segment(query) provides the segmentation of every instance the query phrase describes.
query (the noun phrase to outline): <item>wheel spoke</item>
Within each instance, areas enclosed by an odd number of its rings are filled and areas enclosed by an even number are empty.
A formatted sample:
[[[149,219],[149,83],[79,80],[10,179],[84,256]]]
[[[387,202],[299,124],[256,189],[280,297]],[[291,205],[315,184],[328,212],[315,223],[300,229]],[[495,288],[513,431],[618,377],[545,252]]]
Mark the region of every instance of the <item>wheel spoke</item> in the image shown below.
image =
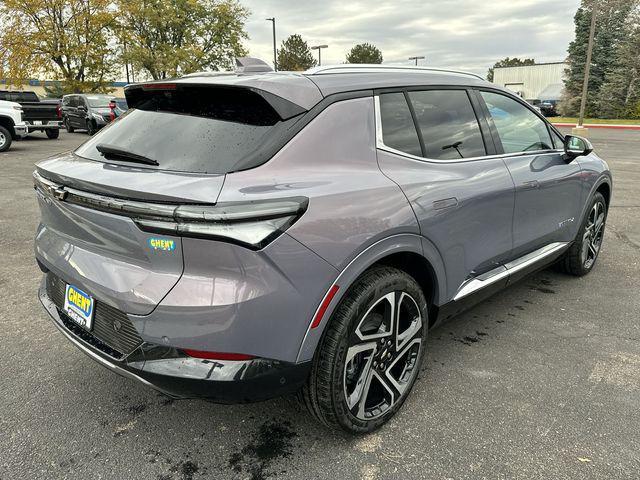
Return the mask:
[[[360,340],[365,341],[391,336],[393,334],[397,292],[390,292],[372,305],[362,318],[356,329],[356,334]]]
[[[385,372],[385,375],[401,396],[411,383],[411,378],[412,370],[415,366],[417,362],[417,357],[420,353],[421,343],[422,342],[421,338],[416,338],[409,342],[401,352],[397,356],[393,362],[389,365]],[[404,361],[405,365],[398,375],[394,375],[395,368],[398,363]],[[416,356],[415,361],[409,362],[407,358],[405,358],[410,352],[413,353],[414,348]],[[409,373],[410,375],[406,379],[407,369],[410,369]]]
[[[345,387],[345,393],[347,400],[347,404],[350,410],[364,399],[366,400],[366,391],[368,391],[372,369],[373,358],[376,350],[376,343],[368,343],[354,346],[348,349],[345,364],[345,369],[343,382]],[[356,382],[351,393],[347,392],[347,368],[354,360],[356,356],[361,353],[369,354],[366,358],[365,362],[360,371]]]
[[[395,330],[396,334],[396,351],[402,350],[407,343],[412,340],[414,336],[422,330],[422,322],[419,308],[414,299],[410,296],[403,292],[399,297],[398,303],[396,309],[396,316],[395,320],[396,324]],[[408,318],[401,318],[405,316]]]

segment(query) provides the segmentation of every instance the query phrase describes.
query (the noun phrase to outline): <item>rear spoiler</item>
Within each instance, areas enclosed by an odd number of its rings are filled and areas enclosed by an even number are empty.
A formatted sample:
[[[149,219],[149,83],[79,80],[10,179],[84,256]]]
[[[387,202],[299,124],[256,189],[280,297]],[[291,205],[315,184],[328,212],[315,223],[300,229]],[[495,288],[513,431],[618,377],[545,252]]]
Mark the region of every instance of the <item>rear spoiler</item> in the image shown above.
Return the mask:
[[[206,82],[198,83],[164,80],[160,81],[133,84],[126,86],[124,91],[129,108],[136,108],[136,104],[141,100],[140,91],[153,91],[158,92],[163,91],[167,92],[192,88],[209,88],[230,90],[231,89],[241,89],[253,92],[261,97],[269,104],[282,120],[286,120],[306,112],[308,110],[301,106],[286,99],[265,90],[249,86],[210,83]]]

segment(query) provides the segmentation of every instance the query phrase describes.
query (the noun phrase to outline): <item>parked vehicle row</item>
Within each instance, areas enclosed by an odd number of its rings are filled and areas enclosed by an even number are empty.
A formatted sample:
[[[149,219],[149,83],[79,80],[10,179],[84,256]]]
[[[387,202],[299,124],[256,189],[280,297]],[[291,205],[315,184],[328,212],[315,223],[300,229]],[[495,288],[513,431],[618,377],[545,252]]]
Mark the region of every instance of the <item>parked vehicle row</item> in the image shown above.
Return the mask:
[[[59,137],[59,131],[63,126],[70,133],[76,130],[84,130],[91,136],[100,129],[123,114],[128,109],[126,99],[103,94],[76,94],[66,95],[61,99],[49,99],[41,100],[35,92],[18,90],[0,90],[0,152],[8,150],[14,140],[22,139],[29,134],[37,131],[44,132],[49,139],[55,139]]]
[[[355,65],[321,67],[299,74],[273,72],[256,59],[239,75],[193,74],[181,79],[130,85],[125,91],[130,110],[121,119],[71,152],[38,162],[33,176],[42,216],[35,239],[35,256],[44,276],[38,296],[60,332],[86,354],[109,369],[177,398],[205,398],[220,402],[247,402],[295,392],[312,414],[325,425],[353,432],[368,432],[382,425],[400,409],[421,371],[429,329],[532,272],[557,261],[566,273],[580,277],[593,269],[601,248],[612,187],[610,170],[585,138],[562,135],[535,109],[519,97],[472,74],[434,69]],[[76,126],[106,116],[105,99],[77,95]]]

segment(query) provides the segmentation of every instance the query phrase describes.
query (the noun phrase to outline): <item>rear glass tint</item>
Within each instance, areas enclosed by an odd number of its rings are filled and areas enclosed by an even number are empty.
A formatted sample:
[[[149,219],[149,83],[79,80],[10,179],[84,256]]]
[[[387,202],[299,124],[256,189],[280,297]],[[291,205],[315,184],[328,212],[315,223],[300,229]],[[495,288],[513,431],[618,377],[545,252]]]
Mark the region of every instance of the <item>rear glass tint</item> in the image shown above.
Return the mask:
[[[422,156],[422,152],[416,128],[405,97],[403,93],[389,93],[380,95],[380,104],[383,141],[385,145],[394,149],[417,156]]]
[[[158,168],[164,170],[219,174],[253,167],[266,161],[265,153],[269,146],[279,141],[290,126],[297,121],[297,117],[284,121],[262,96],[250,90],[239,88],[196,86],[171,86],[171,88],[147,90],[136,88],[127,92],[127,99],[130,109],[98,134],[76,150],[77,155],[99,161],[106,161],[95,147],[101,143],[158,161]]]

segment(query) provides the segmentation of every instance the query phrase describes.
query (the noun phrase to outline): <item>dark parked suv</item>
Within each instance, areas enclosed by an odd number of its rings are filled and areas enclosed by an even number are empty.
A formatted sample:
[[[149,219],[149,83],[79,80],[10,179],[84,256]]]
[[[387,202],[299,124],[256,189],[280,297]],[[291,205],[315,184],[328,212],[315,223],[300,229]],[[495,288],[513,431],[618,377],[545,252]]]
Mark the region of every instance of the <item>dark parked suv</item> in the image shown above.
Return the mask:
[[[324,424],[356,432],[370,431],[384,423],[401,407],[417,377],[430,328],[533,271],[555,262],[571,275],[584,275],[592,269],[601,247],[612,185],[609,170],[585,139],[563,136],[522,99],[471,74],[431,69],[351,66],[319,67],[304,73],[203,74],[127,86],[128,112],[73,152],[39,162],[34,177],[42,218],[36,234],[35,254],[44,276],[39,298],[61,332],[82,351],[107,368],[173,396],[206,398],[221,402],[246,402],[294,392]]]
[[[93,135],[100,129],[108,124],[112,119],[110,103],[114,97],[112,95],[96,94],[70,94],[63,97],[62,106],[62,117],[65,128],[69,133],[73,133],[76,129],[85,130],[89,135]]]

